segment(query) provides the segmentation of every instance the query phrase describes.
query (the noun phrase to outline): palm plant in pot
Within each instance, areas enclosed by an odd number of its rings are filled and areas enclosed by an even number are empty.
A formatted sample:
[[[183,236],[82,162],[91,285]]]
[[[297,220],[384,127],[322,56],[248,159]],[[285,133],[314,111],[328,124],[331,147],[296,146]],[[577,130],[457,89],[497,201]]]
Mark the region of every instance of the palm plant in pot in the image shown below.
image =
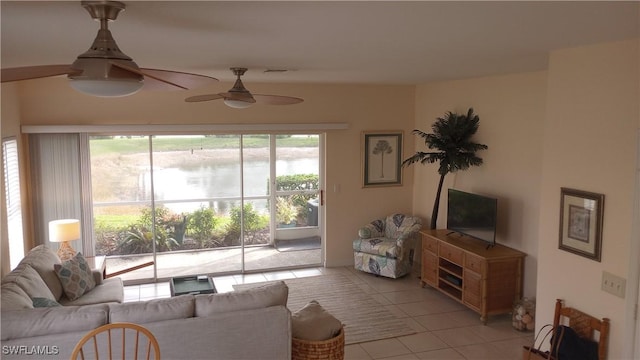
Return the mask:
[[[474,113],[473,108],[469,108],[467,114],[459,114],[447,112],[444,117],[439,117],[432,126],[433,133],[429,134],[416,129],[412,133],[422,138],[430,151],[426,152],[419,151],[402,162],[403,167],[418,162],[422,164],[439,163],[438,171],[440,178],[432,212],[430,228],[435,230],[438,214],[441,192],[445,176],[449,173],[467,169],[472,166],[480,166],[484,161],[476,155],[476,151],[488,149],[486,145],[473,142],[471,139],[478,129],[479,125],[479,117]]]

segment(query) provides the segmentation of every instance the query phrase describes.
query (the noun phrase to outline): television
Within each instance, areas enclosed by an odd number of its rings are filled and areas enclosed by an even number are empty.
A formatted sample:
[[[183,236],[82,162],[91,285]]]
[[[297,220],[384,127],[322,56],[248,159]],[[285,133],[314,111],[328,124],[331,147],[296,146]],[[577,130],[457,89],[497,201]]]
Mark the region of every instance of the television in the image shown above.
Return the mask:
[[[487,247],[491,247],[495,245],[495,241],[497,217],[497,199],[489,197],[453,189],[448,189],[447,226],[447,230],[469,236],[487,243]]]

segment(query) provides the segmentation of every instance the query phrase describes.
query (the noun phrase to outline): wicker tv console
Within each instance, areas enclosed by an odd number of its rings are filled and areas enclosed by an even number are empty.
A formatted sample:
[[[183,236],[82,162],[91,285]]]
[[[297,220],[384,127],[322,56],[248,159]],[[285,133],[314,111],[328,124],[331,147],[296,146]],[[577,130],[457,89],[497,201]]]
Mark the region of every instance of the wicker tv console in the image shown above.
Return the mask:
[[[499,244],[489,248],[481,241],[442,229],[444,230],[422,230],[422,263],[421,280],[422,286],[428,285],[438,290],[480,314],[480,320],[486,325],[488,315],[512,312],[514,302],[522,297],[523,268],[525,253]]]

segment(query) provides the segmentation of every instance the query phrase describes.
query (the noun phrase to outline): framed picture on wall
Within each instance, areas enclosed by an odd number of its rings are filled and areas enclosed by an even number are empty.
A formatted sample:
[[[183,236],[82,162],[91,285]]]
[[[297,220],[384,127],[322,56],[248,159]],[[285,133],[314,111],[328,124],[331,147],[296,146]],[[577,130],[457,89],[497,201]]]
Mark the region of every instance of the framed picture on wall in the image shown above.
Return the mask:
[[[567,188],[561,188],[561,198],[560,229],[559,248],[563,250],[577,254],[599,262],[601,259],[603,214],[604,204],[604,196],[605,195]]]
[[[397,131],[366,131],[362,133],[361,145],[362,161],[362,165],[363,187],[388,186],[398,186],[402,185],[402,171],[401,171],[403,140],[403,132],[399,130]]]

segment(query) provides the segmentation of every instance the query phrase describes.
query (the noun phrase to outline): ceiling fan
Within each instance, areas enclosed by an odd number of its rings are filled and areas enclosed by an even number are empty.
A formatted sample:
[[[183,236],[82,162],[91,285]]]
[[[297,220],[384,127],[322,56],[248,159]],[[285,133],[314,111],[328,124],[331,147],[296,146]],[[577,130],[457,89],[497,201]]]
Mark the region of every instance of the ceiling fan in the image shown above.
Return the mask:
[[[283,105],[296,104],[304,101],[303,99],[294,97],[275,95],[252,94],[246,89],[241,80],[241,76],[247,71],[247,68],[237,67],[229,68],[237,78],[233,87],[228,92],[213,94],[200,95],[189,97],[184,100],[187,102],[199,102],[219,99],[223,99],[226,105],[233,108],[246,108],[255,103],[260,103],[272,105]]]
[[[89,50],[82,54],[70,65],[45,65],[1,69],[0,82],[9,82],[63,75],[67,75],[73,88],[79,91],[90,95],[108,97],[127,96],[135,93],[143,87],[147,90],[167,90],[188,89],[208,85],[219,80],[212,77],[195,74],[165,70],[140,68],[133,60],[119,49],[108,27],[108,22],[116,19],[119,13],[125,9],[125,4],[117,1],[82,1],[81,5],[87,10],[93,19],[100,21],[100,28],[96,37]]]

